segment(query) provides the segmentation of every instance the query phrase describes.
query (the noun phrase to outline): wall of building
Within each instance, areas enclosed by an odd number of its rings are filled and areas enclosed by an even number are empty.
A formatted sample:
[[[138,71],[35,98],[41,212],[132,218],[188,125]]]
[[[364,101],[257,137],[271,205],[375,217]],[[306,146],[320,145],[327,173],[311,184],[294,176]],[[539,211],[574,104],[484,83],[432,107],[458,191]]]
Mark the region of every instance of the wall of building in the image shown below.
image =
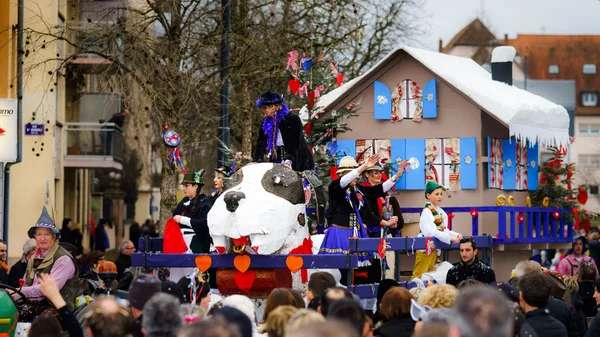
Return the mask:
[[[578,163],[576,166],[575,185],[584,184],[594,186],[600,186],[600,166],[594,167],[585,167],[579,160],[580,156],[593,154],[600,155],[600,134],[594,135],[589,135],[581,134],[581,126],[585,124],[600,124],[600,116],[583,116],[577,115],[575,122],[575,140],[570,149],[570,157],[572,161]],[[596,213],[600,213],[600,195],[597,193],[594,195],[590,193],[588,202],[584,207],[589,210]]]
[[[22,143],[23,151],[22,162],[13,166],[11,170],[9,234],[9,257],[20,257],[22,244],[27,240],[27,229],[35,224],[40,214],[42,206],[46,206],[59,226],[63,217],[63,196],[61,192],[63,188],[62,179],[57,179],[57,155],[59,166],[61,158],[59,144],[54,143],[56,138],[59,142],[62,138],[62,130],[55,127],[57,121],[64,121],[64,102],[60,96],[65,92],[57,92],[54,82],[57,78],[48,74],[56,69],[56,61],[44,62],[49,59],[55,58],[60,49],[49,37],[47,43],[40,41],[44,48],[38,47],[33,51],[33,44],[25,49],[31,48],[29,56],[24,59],[24,70],[27,75],[24,79],[23,98],[23,124],[29,123],[44,124],[45,132],[44,136],[24,136],[25,130],[23,126]],[[25,4],[25,27],[39,32],[58,25],[58,1],[44,1],[40,3],[28,0]],[[9,5],[13,9],[10,14],[10,25],[17,25],[16,8],[16,1],[11,1]]]

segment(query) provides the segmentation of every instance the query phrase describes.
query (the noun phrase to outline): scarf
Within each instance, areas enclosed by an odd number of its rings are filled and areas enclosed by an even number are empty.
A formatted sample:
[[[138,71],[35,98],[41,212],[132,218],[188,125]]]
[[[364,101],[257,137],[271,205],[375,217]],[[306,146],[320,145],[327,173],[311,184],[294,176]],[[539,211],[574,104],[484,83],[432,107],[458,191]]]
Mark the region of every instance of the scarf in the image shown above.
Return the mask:
[[[289,113],[289,109],[284,102],[274,118],[268,117],[264,118],[263,122],[263,126],[264,133],[267,137],[267,144],[265,149],[268,151],[270,157],[272,154],[276,160],[277,154],[276,150],[277,146],[277,137],[280,123],[285,117]]]
[[[53,245],[48,252],[44,259],[38,258],[34,255],[30,260],[27,265],[26,280],[26,286],[32,286],[35,275],[35,270],[42,270],[46,268],[54,263],[54,256],[57,251],[59,247],[59,243],[57,239]],[[33,265],[36,264],[36,266]]]
[[[5,272],[6,273],[8,274],[9,272],[9,266],[5,263],[7,262],[4,261],[0,262],[0,266]]]
[[[434,217],[434,222],[436,226],[439,231],[444,231],[445,227],[443,223],[443,219],[441,215],[437,211],[435,207],[428,202],[429,203],[426,203],[424,208],[425,208],[429,209]]]

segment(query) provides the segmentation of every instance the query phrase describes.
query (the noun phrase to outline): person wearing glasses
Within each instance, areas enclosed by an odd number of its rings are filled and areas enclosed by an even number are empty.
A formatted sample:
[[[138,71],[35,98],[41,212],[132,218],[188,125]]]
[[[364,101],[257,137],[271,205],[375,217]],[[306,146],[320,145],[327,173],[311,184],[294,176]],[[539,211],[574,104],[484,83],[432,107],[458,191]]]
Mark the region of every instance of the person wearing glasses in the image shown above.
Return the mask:
[[[459,243],[460,257],[461,261],[453,266],[447,273],[446,283],[456,286],[465,280],[474,279],[486,285],[496,281],[495,272],[488,266],[478,259],[478,251],[475,240],[470,237],[468,238],[462,238]]]
[[[287,160],[291,161],[292,169],[296,171],[314,170],[314,160],[305,138],[302,122],[300,118],[297,114],[290,112],[283,97],[278,93],[267,91],[261,95],[260,99],[256,101],[257,106],[261,109],[264,119],[259,132],[257,145],[253,157],[254,162],[263,162],[283,163]]]
[[[115,262],[116,268],[117,266],[117,271],[118,275],[116,280],[119,281],[123,275],[126,269],[131,266],[131,254],[136,251],[135,247],[132,241],[125,241],[120,244],[119,249],[120,253],[119,256]]]

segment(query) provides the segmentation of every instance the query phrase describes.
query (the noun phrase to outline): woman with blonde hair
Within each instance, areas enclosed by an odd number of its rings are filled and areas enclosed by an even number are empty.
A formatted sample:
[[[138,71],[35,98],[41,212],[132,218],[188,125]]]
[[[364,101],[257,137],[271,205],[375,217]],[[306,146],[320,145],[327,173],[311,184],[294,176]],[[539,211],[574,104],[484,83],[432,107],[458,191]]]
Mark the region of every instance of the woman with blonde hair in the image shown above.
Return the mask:
[[[447,284],[436,284],[429,287],[425,288],[422,292],[419,297],[418,303],[421,305],[426,305],[432,308],[449,308],[453,305],[456,298],[458,294],[458,290],[454,286]]]
[[[266,322],[261,329],[261,333],[266,333],[268,337],[284,337],[286,334],[289,319],[300,309],[290,305],[282,305],[273,310],[268,316]]]
[[[326,320],[323,315],[313,310],[305,309],[299,309],[288,321],[287,331],[292,331],[304,327],[326,322]]]

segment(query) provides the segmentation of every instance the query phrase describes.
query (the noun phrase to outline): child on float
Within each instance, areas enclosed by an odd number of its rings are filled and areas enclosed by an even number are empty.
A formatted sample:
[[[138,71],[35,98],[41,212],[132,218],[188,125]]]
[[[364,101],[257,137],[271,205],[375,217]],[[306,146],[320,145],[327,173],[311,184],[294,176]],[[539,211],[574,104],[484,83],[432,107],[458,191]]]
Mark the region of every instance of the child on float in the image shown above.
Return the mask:
[[[420,237],[426,237],[435,238],[447,244],[454,243],[458,243],[462,238],[462,234],[448,230],[447,226],[448,222],[448,217],[446,213],[440,206],[443,200],[443,193],[445,189],[443,186],[433,181],[428,181],[426,185],[425,196],[428,201],[423,209],[420,219]],[[416,252],[416,258],[412,278],[421,278],[423,273],[431,272],[435,270],[435,266],[436,260],[439,255],[440,251],[435,249],[433,242],[429,242],[431,252],[428,256],[425,250]]]
[[[361,186],[357,184],[358,177],[368,168],[378,163],[379,155],[373,154],[360,167],[353,157],[349,156],[342,158],[337,173],[339,178],[331,182],[328,187],[330,212],[328,216],[329,227],[327,230],[318,254],[349,254],[349,237],[368,238],[366,224],[378,223],[382,226],[395,227],[399,218],[395,216],[386,221],[374,216],[366,201],[365,195],[385,197],[385,192],[390,190],[399,177],[398,173],[384,183],[376,186]],[[361,253],[359,257],[359,268],[371,265],[369,253]],[[342,284],[345,283],[346,273],[342,271]]]

